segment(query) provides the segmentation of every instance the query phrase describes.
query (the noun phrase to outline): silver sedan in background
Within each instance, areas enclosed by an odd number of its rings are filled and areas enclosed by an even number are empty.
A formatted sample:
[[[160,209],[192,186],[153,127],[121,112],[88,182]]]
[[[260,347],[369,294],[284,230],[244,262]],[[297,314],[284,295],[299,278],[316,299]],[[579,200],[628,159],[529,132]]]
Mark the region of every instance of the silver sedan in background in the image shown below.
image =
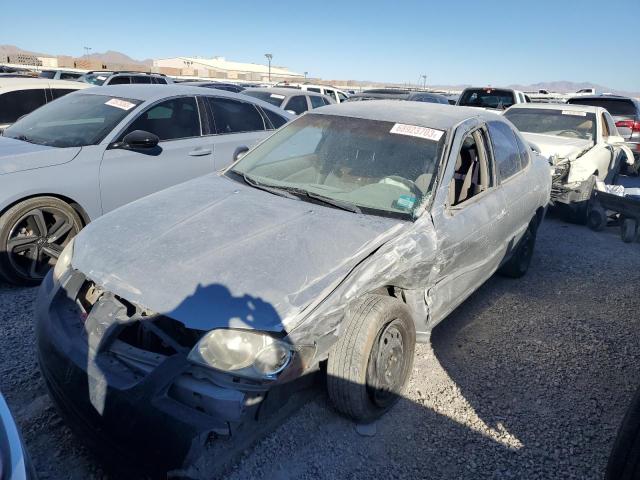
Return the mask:
[[[35,284],[41,280],[70,240],[88,223],[101,215],[136,199],[179,183],[223,168],[290,119],[291,115],[266,102],[253,98],[223,91],[176,85],[130,85],[93,88],[70,94],[46,105],[23,118],[5,131],[0,139],[0,276],[15,284]]]

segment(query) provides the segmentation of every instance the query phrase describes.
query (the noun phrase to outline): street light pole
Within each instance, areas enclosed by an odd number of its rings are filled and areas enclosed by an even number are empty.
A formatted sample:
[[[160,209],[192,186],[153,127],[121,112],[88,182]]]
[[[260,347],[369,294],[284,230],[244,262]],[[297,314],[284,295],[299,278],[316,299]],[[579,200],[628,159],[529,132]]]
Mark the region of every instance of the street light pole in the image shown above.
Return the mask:
[[[306,80],[308,73],[306,70],[304,73],[304,79]]]
[[[267,58],[268,62],[268,79],[270,83],[271,81],[271,63],[273,56],[272,54],[268,53],[264,55]]]
[[[422,74],[424,75],[422,75],[423,83],[423,88],[426,89],[426,87],[427,75]]]
[[[89,55],[89,51],[93,49],[90,47],[85,46],[83,47],[85,51],[85,56],[88,56]]]

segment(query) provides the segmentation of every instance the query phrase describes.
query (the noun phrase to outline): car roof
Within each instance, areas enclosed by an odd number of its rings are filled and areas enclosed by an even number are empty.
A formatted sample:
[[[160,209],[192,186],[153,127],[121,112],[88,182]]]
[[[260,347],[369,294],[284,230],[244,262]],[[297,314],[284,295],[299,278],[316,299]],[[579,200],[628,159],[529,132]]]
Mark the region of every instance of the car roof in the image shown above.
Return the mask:
[[[246,101],[246,96],[238,93],[215,89],[204,89],[201,87],[179,83],[177,84],[139,84],[113,85],[94,87],[84,91],[82,93],[97,95],[126,98],[137,100],[144,102],[152,102],[176,96],[189,95],[226,97],[239,100]],[[251,97],[251,101],[259,105],[264,109],[276,110],[279,115],[284,116],[289,119],[293,118],[292,115],[273,105],[256,98]]]
[[[597,94],[595,95],[581,95],[572,97],[567,100],[569,102],[575,100],[618,100],[629,101],[637,103],[639,102],[635,98],[621,95],[607,94]]]
[[[31,88],[41,86],[45,88],[49,86],[82,89],[90,87],[90,85],[75,81],[61,80],[55,80],[43,78],[34,78],[28,77],[24,78],[12,77],[0,77],[0,89],[18,89],[27,87]]]
[[[530,109],[559,110],[574,111],[594,113],[598,113],[602,110],[602,107],[597,107],[589,105],[566,104],[564,103],[560,104],[554,103],[525,103],[521,104],[515,104],[507,110],[516,109]]]
[[[299,89],[295,88],[277,87],[262,87],[258,88],[249,88],[246,93],[254,91],[261,92],[266,92],[285,96],[286,97],[297,95],[318,96],[322,97],[326,96],[316,92],[306,91]]]
[[[486,121],[495,120],[502,120],[500,115],[480,109],[433,103],[419,102],[401,102],[394,100],[380,100],[365,102],[346,102],[322,107],[307,113],[309,115],[324,114],[398,123],[447,130],[470,118],[479,118]]]

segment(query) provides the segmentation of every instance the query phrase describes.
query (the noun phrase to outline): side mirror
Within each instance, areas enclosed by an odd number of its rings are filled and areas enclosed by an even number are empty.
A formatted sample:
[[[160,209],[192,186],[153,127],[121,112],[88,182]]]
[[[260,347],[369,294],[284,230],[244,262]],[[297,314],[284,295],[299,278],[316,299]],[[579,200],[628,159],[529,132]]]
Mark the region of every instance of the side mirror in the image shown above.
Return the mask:
[[[123,145],[132,149],[147,149],[152,148],[157,146],[159,142],[159,137],[152,133],[141,130],[135,130],[126,135],[123,139],[122,143]]]
[[[233,156],[233,161],[236,162],[243,158],[248,152],[249,150],[250,149],[246,146],[241,146],[237,148],[236,149]]]

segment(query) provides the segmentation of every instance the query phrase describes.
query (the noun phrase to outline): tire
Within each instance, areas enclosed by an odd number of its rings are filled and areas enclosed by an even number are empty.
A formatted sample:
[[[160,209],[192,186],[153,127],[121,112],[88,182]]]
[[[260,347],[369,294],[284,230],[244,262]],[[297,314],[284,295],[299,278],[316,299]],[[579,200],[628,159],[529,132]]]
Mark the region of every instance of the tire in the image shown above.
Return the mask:
[[[591,229],[595,231],[601,231],[605,229],[608,221],[608,217],[605,209],[601,207],[598,202],[594,202],[591,206],[588,214],[587,221],[587,226]]]
[[[336,409],[345,415],[357,421],[365,422],[374,420],[389,410],[398,400],[407,382],[412,370],[416,339],[415,326],[409,310],[405,304],[395,298],[381,295],[366,295],[357,304],[345,320],[342,335],[330,353],[327,366],[327,385],[329,397]]]
[[[631,243],[635,241],[637,237],[638,233],[638,224],[635,219],[631,218],[623,218],[621,226],[621,238],[624,243]]]
[[[69,204],[55,197],[37,197],[20,202],[9,209],[0,217],[0,275],[10,283],[27,286],[38,285],[52,266],[64,247],[81,229],[83,225],[80,216]]]
[[[537,226],[535,218],[530,223],[522,238],[520,240],[514,252],[509,260],[500,268],[499,273],[504,276],[512,278],[521,278],[527,273],[532,259],[535,246],[537,231]]]
[[[632,480],[640,478],[640,388],[636,392],[619,428],[613,447],[608,460],[605,476],[605,480]]]
[[[588,218],[588,214],[590,210],[591,200],[594,188],[595,188],[596,176],[592,175],[589,179],[582,184],[579,194],[571,204],[567,205],[565,212],[565,218],[568,222],[583,225],[587,224]]]

